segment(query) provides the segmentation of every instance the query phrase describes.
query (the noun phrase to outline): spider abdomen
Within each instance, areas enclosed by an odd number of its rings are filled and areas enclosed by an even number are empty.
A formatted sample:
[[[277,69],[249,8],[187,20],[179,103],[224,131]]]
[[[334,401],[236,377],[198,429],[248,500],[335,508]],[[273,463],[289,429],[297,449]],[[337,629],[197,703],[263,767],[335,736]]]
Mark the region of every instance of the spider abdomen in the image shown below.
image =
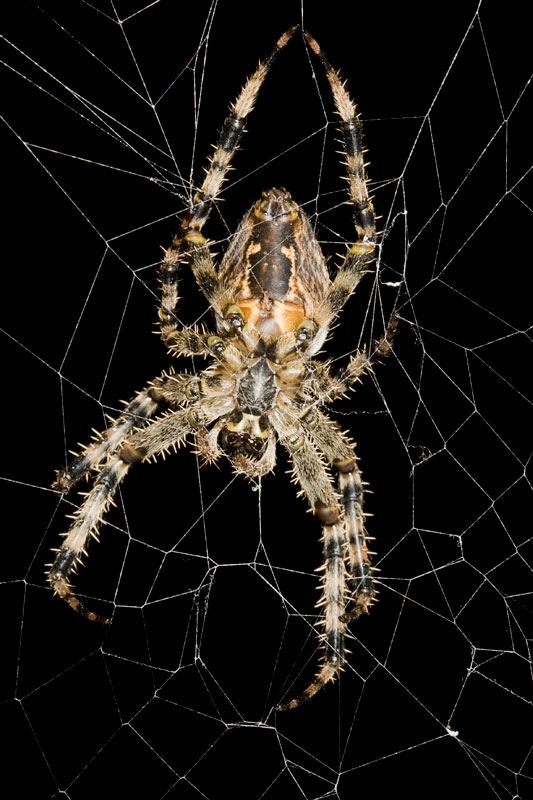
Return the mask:
[[[282,334],[292,331],[307,317],[326,294],[330,282],[325,262],[306,215],[285,189],[273,188],[264,192],[244,218],[222,262],[219,277],[228,293],[242,310],[246,320],[256,327],[266,342],[272,342]]]
[[[249,243],[246,250],[245,293],[253,297],[262,298],[266,295],[269,299],[284,301],[289,299],[299,305],[304,303],[298,292],[296,277],[298,269],[297,238],[300,234],[301,220],[300,209],[284,189],[272,189],[263,193],[261,199],[255,204],[250,212],[253,224]]]

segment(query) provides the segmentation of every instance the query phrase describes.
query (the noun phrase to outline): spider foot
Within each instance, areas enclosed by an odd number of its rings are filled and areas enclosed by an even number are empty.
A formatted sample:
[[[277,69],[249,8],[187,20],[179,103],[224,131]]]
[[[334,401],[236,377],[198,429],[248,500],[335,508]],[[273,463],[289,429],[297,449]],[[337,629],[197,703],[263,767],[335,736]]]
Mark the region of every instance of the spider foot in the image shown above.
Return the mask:
[[[322,666],[314,679],[300,694],[288,701],[280,703],[277,708],[278,711],[284,711],[296,708],[302,705],[309,700],[316,694],[329,682],[335,679],[342,667],[340,658],[330,661],[326,661]]]
[[[68,580],[68,574],[75,570],[75,554],[71,551],[59,551],[55,560],[48,574],[47,579],[51,586],[55,594],[65,601],[72,609],[87,619],[92,622],[97,622],[103,625],[109,625],[112,620],[108,617],[97,614],[92,611],[76,596],[72,590],[72,586]]]

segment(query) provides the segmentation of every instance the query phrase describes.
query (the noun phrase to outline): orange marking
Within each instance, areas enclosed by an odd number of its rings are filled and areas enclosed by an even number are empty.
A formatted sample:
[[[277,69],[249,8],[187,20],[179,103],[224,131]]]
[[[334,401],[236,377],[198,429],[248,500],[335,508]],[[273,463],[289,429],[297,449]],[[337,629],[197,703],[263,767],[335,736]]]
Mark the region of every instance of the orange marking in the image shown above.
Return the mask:
[[[265,296],[261,298],[251,298],[247,300],[241,300],[238,304],[247,322],[257,328],[261,335],[268,339],[278,338],[280,335],[294,331],[306,317],[302,304],[273,300]]]

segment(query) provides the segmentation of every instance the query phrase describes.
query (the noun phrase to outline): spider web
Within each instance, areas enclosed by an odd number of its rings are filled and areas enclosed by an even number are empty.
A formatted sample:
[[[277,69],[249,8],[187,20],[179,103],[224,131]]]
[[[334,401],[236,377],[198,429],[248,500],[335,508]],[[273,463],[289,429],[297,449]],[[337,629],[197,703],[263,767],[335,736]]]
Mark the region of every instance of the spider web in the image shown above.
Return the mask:
[[[74,1],[12,8],[2,40],[4,182],[4,315],[5,377],[4,505],[9,511],[0,584],[4,613],[2,728],[11,732],[3,772],[34,797],[216,798],[230,794],[250,798],[352,797],[356,791],[383,798],[390,787],[406,786],[412,799],[451,791],[464,797],[531,797],[533,728],[531,488],[527,473],[531,449],[527,371],[531,362],[527,232],[531,224],[531,148],[525,146],[531,111],[529,35],[520,4],[444,4],[422,20],[414,7],[363,7],[354,21],[310,3],[261,7],[246,33],[238,32],[234,4],[201,2],[186,9],[167,0],[151,3]],[[50,594],[44,566],[80,496],[61,497],[49,488],[53,470],[127,399],[170,364],[153,329],[157,299],[156,265],[203,167],[231,100],[255,65],[284,29],[298,21],[313,33],[344,77],[363,114],[374,198],[384,232],[380,264],[349,303],[326,350],[340,361],[382,332],[394,307],[401,321],[394,354],[331,413],[353,433],[369,490],[367,502],[380,579],[380,603],[353,627],[352,651],[343,678],[296,712],[275,712],[282,697],[303,687],[315,669],[317,653],[313,627],[320,548],[318,526],[285,474],[289,466],[281,454],[276,474],[254,487],[233,476],[228,465],[201,470],[191,451],[132,470],[76,584],[80,594],[114,615],[110,629],[88,624]],[[207,228],[222,253],[245,210],[266,187],[282,185],[304,206],[330,259],[353,237],[338,161],[332,102],[324,78],[297,35],[268,76],[230,180]],[[184,324],[210,318],[190,275],[184,274],[179,312]]]

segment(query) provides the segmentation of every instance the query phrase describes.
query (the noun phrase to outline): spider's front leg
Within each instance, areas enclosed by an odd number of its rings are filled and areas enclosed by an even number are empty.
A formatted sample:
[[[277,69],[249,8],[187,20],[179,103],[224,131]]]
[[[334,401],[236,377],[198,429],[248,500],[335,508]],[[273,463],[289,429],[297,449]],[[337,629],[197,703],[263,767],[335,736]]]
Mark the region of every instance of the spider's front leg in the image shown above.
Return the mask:
[[[172,335],[177,329],[179,324],[176,315],[178,299],[179,270],[181,261],[191,259],[191,266],[198,285],[215,311],[221,311],[224,304],[216,270],[208,251],[207,243],[201,232],[221,191],[234,154],[238,148],[247,118],[253,109],[257,96],[269,70],[277,56],[289,41],[296,29],[292,27],[282,35],[268,56],[259,64],[242,89],[223,124],[217,144],[201,187],[192,200],[191,207],[181,221],[180,227],[165,255],[160,270],[162,297],[161,307],[159,312],[161,335],[166,344],[172,344]]]
[[[320,46],[310,34],[306,33],[306,39],[313,52],[320,58],[328,80],[337,112],[341,119],[340,130],[342,138],[348,187],[349,201],[353,209],[353,221],[356,233],[356,241],[350,246],[316,316],[316,320],[322,326],[328,326],[339,313],[375,259],[375,252],[377,239],[374,208],[368,190],[362,124],[356,107],[339,76],[325,56]]]
[[[84,605],[72,590],[71,577],[75,573],[83,555],[87,555],[87,543],[90,536],[97,538],[99,526],[109,506],[113,501],[113,496],[132,465],[146,458],[156,455],[180,444],[197,425],[194,409],[185,407],[171,413],[151,423],[131,436],[128,442],[122,442],[117,448],[116,452],[108,454],[106,464],[101,467],[93,487],[86,495],[85,500],[73,516],[73,523],[66,534],[48,574],[48,580],[53,590],[75,610],[90,620],[107,624],[109,619],[94,613]],[[177,375],[167,380],[176,382],[176,388],[169,389],[169,393],[181,394],[180,382],[191,382],[190,376]]]

